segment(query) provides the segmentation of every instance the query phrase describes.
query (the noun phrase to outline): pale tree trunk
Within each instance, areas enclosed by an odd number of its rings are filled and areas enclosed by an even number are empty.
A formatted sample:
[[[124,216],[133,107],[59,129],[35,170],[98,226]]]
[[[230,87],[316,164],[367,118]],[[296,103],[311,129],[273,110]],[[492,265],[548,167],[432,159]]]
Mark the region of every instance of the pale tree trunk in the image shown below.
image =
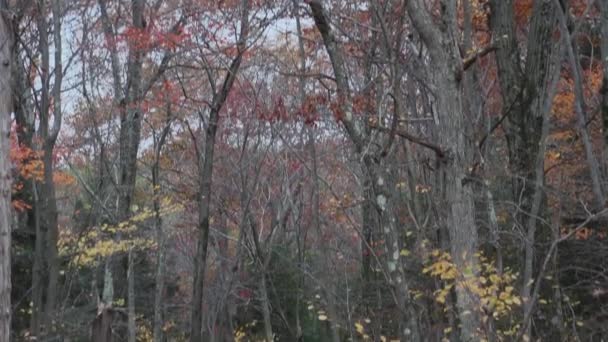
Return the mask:
[[[198,240],[194,272],[190,342],[202,342],[203,332],[203,303],[204,283],[209,235],[209,226],[212,189],[213,163],[215,148],[215,142],[219,119],[220,111],[224,104],[235,80],[240,67],[246,46],[249,28],[249,0],[241,0],[241,14],[240,33],[237,44],[237,56],[232,60],[220,89],[213,97],[208,124],[206,131],[203,155],[198,155],[199,169],[199,181],[200,185],[198,199],[199,208],[198,229]]]
[[[10,146],[9,138],[12,107],[12,79],[11,74],[12,50],[14,35],[10,17],[6,11],[6,3],[0,0],[0,128],[0,341],[10,341],[11,315],[11,221],[11,164],[9,156]]]
[[[449,149],[445,157],[440,160],[440,172],[443,177],[446,225],[449,233],[452,260],[462,274],[462,279],[458,279],[458,284],[474,277],[478,264],[476,255],[478,239],[471,183],[466,179],[468,170],[472,163],[472,143],[466,135],[468,125],[463,100],[461,79],[465,71],[458,47],[460,33],[458,29],[456,5],[456,1],[441,1],[441,25],[437,26],[421,0],[409,0],[407,4],[410,19],[427,47],[431,57],[437,106],[437,111],[440,146]],[[460,336],[463,341],[477,340],[481,338],[480,302],[466,286],[456,285],[456,301],[458,314],[460,321]]]

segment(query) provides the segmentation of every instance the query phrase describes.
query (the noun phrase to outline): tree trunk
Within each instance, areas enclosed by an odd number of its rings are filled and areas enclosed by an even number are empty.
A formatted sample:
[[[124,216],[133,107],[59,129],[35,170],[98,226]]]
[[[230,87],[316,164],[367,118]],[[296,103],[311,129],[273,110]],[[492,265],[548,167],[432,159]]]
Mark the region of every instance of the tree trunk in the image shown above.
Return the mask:
[[[411,0],[407,2],[410,19],[429,50],[433,67],[434,87],[436,94],[438,125],[440,145],[449,150],[441,161],[439,171],[443,177],[446,225],[449,233],[451,254],[452,259],[462,275],[461,283],[475,276],[478,261],[475,255],[477,250],[478,239],[471,183],[466,179],[468,170],[472,163],[472,143],[466,135],[468,125],[462,95],[462,86],[461,82],[464,70],[463,64],[458,47],[458,33],[456,1],[441,1],[441,24],[437,26],[421,0]],[[481,323],[478,300],[465,285],[456,286],[456,302],[461,326],[460,335],[463,341],[476,340],[480,338]]]
[[[594,152],[590,135],[587,126],[588,115],[584,96],[582,68],[578,59],[576,44],[569,32],[567,25],[565,14],[560,10],[558,17],[560,25],[560,31],[564,36],[564,41],[574,84],[575,101],[574,106],[577,119],[577,126],[584,148],[587,160],[592,183],[592,187],[595,197],[598,210],[605,207],[606,202],[600,168]],[[555,1],[558,7],[560,2]]]
[[[128,270],[127,268],[128,293],[128,342],[136,342],[136,332],[135,309],[135,295],[134,262],[134,252],[132,247],[128,253]]]
[[[190,342],[202,342],[203,316],[202,308],[204,303],[203,299],[204,283],[209,235],[209,224],[212,189],[213,163],[215,148],[215,141],[218,125],[220,111],[224,104],[235,80],[242,61],[243,54],[245,51],[249,28],[249,0],[241,0],[241,24],[239,39],[237,46],[237,55],[232,61],[228,69],[221,88],[219,92],[215,94],[211,105],[208,124],[205,136],[204,155],[198,155],[199,169],[199,195],[198,200],[199,210],[197,251],[194,264],[195,268],[194,272]]]
[[[5,11],[6,7],[1,5],[0,10],[0,341],[10,341],[11,317],[11,228],[12,221],[11,217],[11,193],[12,189],[11,180],[11,162],[9,157],[10,145],[9,139],[13,96],[11,67],[12,59],[12,48],[14,35],[10,18]]]
[[[341,106],[342,113],[341,122],[354,146],[355,150],[363,162],[363,167],[366,179],[367,188],[362,191],[372,197],[365,200],[369,202],[370,207],[364,207],[364,215],[376,215],[383,235],[385,239],[386,265],[388,280],[392,288],[392,295],[395,303],[399,308],[399,322],[405,324],[405,328],[400,330],[400,334],[404,339],[415,341],[420,338],[413,308],[411,304],[408,285],[403,272],[403,266],[400,254],[401,246],[400,230],[397,224],[393,206],[392,191],[394,184],[389,183],[389,178],[383,170],[382,162],[388,153],[392,142],[389,138],[383,151],[369,151],[367,147],[369,141],[362,122],[353,116],[353,110],[352,97],[345,63],[341,49],[331,27],[326,11],[320,1],[309,0],[309,4],[315,24],[321,35],[332,65],[337,89],[337,96],[342,101]],[[366,261],[363,267],[369,267]],[[393,77],[398,77],[393,70]]]
[[[137,169],[137,156],[141,135],[141,126],[142,114],[139,102],[142,97],[142,72],[144,51],[137,46],[137,42],[130,41],[128,63],[126,98],[121,109],[120,128],[120,163],[118,213],[117,217],[119,222],[129,219],[135,186]],[[145,0],[133,0],[131,10],[133,27],[141,30],[145,29],[144,18]]]
[[[604,145],[604,149],[608,149],[608,3],[605,1],[598,1],[601,12],[600,18],[601,32],[600,36],[601,38],[600,44],[602,61],[603,71],[602,87],[600,91],[601,99],[601,110],[603,126]]]
[[[93,322],[91,332],[91,342],[113,342],[113,337],[111,328],[114,314],[110,309],[104,308],[97,316]]]
[[[312,228],[322,237],[322,229],[320,220],[321,216],[319,200],[319,187],[317,157],[316,152],[314,127],[307,127],[306,131],[307,135],[307,147],[312,163],[310,170],[310,174],[312,186],[311,193],[312,221]],[[306,85],[304,76],[306,72],[306,56],[304,47],[304,43],[300,18],[299,9],[296,1],[294,0],[294,10],[296,18],[296,23],[298,42],[299,71],[301,75],[298,79],[299,102],[302,106],[305,102],[305,87]],[[339,322],[338,311],[336,307],[334,279],[330,276],[325,278],[326,282],[324,288],[326,289],[325,294],[327,301],[331,332],[333,342],[340,342],[340,337],[338,323]],[[330,269],[331,261],[327,251],[331,250],[330,246],[321,246],[322,264],[326,266],[325,274],[330,275],[333,271]],[[298,319],[297,325],[298,337],[301,335],[302,328]],[[298,293],[297,302],[300,303],[300,293]],[[299,246],[305,246],[304,241],[303,243]],[[296,313],[299,320],[299,312]]]
[[[54,54],[53,58],[54,72],[50,70],[49,30],[46,14],[48,10],[45,1],[40,0],[38,4],[38,11],[37,26],[39,38],[39,51],[41,58],[41,81],[38,136],[41,143],[40,149],[43,153],[43,178],[36,187],[38,201],[40,212],[39,229],[37,229],[33,282],[36,287],[33,291],[33,299],[34,305],[32,309],[38,315],[33,319],[34,327],[33,333],[37,336],[49,334],[52,330],[58,294],[57,290],[59,273],[59,264],[57,248],[58,238],[58,215],[53,176],[54,169],[53,156],[55,144],[62,123],[61,96],[61,90],[63,75],[62,71],[61,10],[58,0],[52,1],[53,33]],[[51,74],[53,74],[53,84],[51,89]],[[51,115],[53,119],[52,126],[50,121]]]
[[[516,221],[525,223],[524,258],[521,295],[524,301],[523,310],[525,315],[530,309],[529,299],[532,285],[535,236],[538,216],[542,208],[544,177],[544,145],[543,136],[548,128],[547,116],[555,91],[556,74],[559,75],[559,64],[554,58],[558,54],[552,37],[556,20],[556,9],[552,1],[535,1],[533,6],[524,68],[522,68],[515,30],[515,23],[513,1],[491,0],[492,12],[490,23],[494,38],[499,45],[496,54],[499,80],[502,91],[503,111],[507,118],[504,126],[509,150],[509,166],[513,175],[512,198],[519,206]]]
[[[264,269],[260,278],[260,290],[262,310],[263,315],[264,327],[266,342],[274,342],[274,336],[272,326],[271,314],[270,303],[266,283],[266,273]]]
[[[165,263],[165,238],[162,226],[162,218],[160,214],[161,189],[160,180],[160,154],[171,126],[171,116],[170,105],[168,105],[168,121],[155,147],[155,159],[152,168],[152,182],[154,198],[153,202],[154,210],[154,223],[158,248],[155,282],[154,323],[153,334],[154,342],[162,342],[163,336],[163,314]]]

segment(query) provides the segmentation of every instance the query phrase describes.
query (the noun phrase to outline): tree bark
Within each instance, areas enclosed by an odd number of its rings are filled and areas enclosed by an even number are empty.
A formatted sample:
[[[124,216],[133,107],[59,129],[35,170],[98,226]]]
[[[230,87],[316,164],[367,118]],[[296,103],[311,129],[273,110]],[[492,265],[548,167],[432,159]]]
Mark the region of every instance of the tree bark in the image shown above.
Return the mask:
[[[519,206],[516,216],[518,222],[522,222],[526,235],[524,242],[524,259],[521,295],[524,301],[523,310],[525,315],[530,309],[529,299],[532,287],[535,236],[538,216],[542,208],[544,177],[544,146],[543,136],[547,135],[548,123],[546,117],[555,92],[556,72],[559,76],[559,63],[554,60],[558,53],[552,37],[555,23],[557,11],[552,1],[534,1],[527,45],[527,54],[522,68],[520,50],[517,44],[513,1],[491,0],[492,14],[490,22],[494,38],[498,44],[496,55],[499,81],[502,91],[503,107],[507,118],[504,125],[509,151],[509,166],[512,173],[512,198]]]
[[[456,5],[456,1],[441,1],[441,19],[439,24],[435,24],[433,19],[425,7],[424,2],[419,0],[409,0],[407,6],[411,21],[429,50],[433,65],[434,89],[436,93],[436,105],[440,146],[449,149],[445,157],[440,160],[440,172],[443,179],[444,200],[446,204],[445,222],[449,233],[451,257],[464,279],[458,279],[459,283],[463,283],[474,276],[478,266],[476,255],[478,239],[471,183],[466,180],[468,169],[472,164],[472,144],[467,137],[467,120],[463,101],[461,80],[464,68],[458,47],[458,38],[460,34],[458,30]],[[456,285],[456,303],[461,326],[460,335],[463,341],[476,340],[481,337],[481,324],[478,299],[464,286]]]
[[[12,218],[11,193],[12,189],[11,180],[11,162],[9,157],[10,147],[9,139],[12,108],[13,89],[11,68],[12,60],[12,47],[14,39],[13,27],[8,13],[5,5],[0,7],[0,341],[10,341],[11,330],[11,230]]]
[[[155,158],[152,167],[152,182],[154,198],[153,202],[154,212],[154,223],[158,248],[157,262],[155,280],[154,324],[153,332],[154,342],[162,342],[163,336],[163,303],[165,268],[165,238],[162,225],[162,218],[160,214],[161,189],[160,180],[160,155],[171,126],[171,118],[170,105],[168,105],[168,121],[155,145]]]
[[[128,291],[128,295],[127,293],[128,301],[127,307],[128,313],[128,342],[136,342],[136,332],[135,309],[135,299],[134,258],[135,258],[133,248],[132,246],[128,253],[127,283]]]
[[[209,235],[209,227],[212,189],[213,163],[215,148],[215,143],[220,111],[224,104],[235,80],[240,67],[246,46],[249,29],[249,0],[241,0],[241,26],[237,46],[237,55],[232,61],[228,69],[221,88],[214,96],[210,110],[208,125],[206,129],[204,151],[204,155],[198,155],[199,169],[199,195],[198,199],[199,209],[197,251],[194,264],[195,268],[194,272],[190,342],[202,342],[203,318],[203,296]]]
[[[34,266],[33,297],[35,315],[33,332],[36,336],[49,334],[52,330],[58,293],[59,262],[57,249],[58,237],[58,214],[53,177],[54,167],[54,151],[55,145],[62,121],[61,98],[61,90],[63,77],[61,23],[61,9],[58,0],[54,0],[51,7],[52,15],[54,53],[53,57],[54,71],[50,70],[49,30],[46,13],[48,12],[46,2],[42,0],[38,2],[38,11],[37,26],[39,38],[39,51],[41,59],[41,82],[39,116],[40,123],[37,135],[41,143],[40,149],[43,154],[43,177],[41,181],[36,182],[36,196],[40,211],[39,227],[36,231],[36,246]],[[54,74],[53,83],[51,88],[51,74]],[[53,115],[53,123],[49,122]]]
[[[600,8],[600,17],[601,35],[600,45],[603,70],[602,86],[600,91],[601,99],[601,110],[603,126],[604,149],[608,149],[608,3],[605,1],[598,1]]]
[[[312,228],[322,237],[321,216],[319,197],[319,182],[317,156],[315,142],[315,131],[314,127],[306,127],[307,139],[307,148],[311,161],[310,175],[312,184],[311,193],[312,221]],[[331,332],[333,342],[340,342],[340,337],[338,323],[339,320],[335,297],[335,288],[332,277],[324,277],[327,282],[324,287],[326,289],[325,294],[327,301]],[[296,20],[296,25],[298,40],[299,71],[302,76],[306,73],[306,57],[300,17],[299,8],[296,1],[294,0],[294,9]],[[321,250],[322,258],[322,264],[326,266],[325,274],[329,275],[333,272],[330,268],[331,263],[331,259],[328,254],[331,246],[322,246]],[[298,100],[300,105],[304,104],[306,95],[305,91],[306,83],[304,76],[298,77]],[[302,329],[298,320],[298,334],[301,334]],[[298,304],[301,295],[298,292]],[[306,244],[302,243],[302,247]]]
[[[398,321],[405,324],[405,328],[400,330],[400,335],[406,340],[417,341],[420,337],[419,330],[415,320],[416,315],[410,298],[408,281],[405,277],[400,252],[402,244],[393,206],[392,191],[394,184],[389,183],[390,178],[384,170],[383,161],[388,153],[392,144],[392,137],[388,138],[382,150],[375,149],[371,151],[367,148],[369,141],[366,131],[361,121],[354,117],[352,99],[346,67],[342,52],[331,26],[327,13],[320,1],[314,0],[308,0],[315,24],[322,36],[325,47],[330,59],[336,83],[336,90],[343,114],[340,119],[357,153],[361,159],[366,179],[367,188],[362,191],[372,197],[365,200],[369,202],[370,207],[364,207],[364,214],[377,214],[380,229],[385,239],[384,245],[386,254],[385,267],[387,277],[391,287],[391,294],[399,310],[400,316]],[[393,72],[392,77],[399,77]],[[378,113],[372,113],[374,117]]]
[[[595,155],[590,135],[587,126],[588,117],[584,95],[582,69],[576,51],[576,44],[568,29],[565,14],[560,9],[558,17],[560,26],[560,31],[564,36],[564,41],[569,62],[574,85],[575,100],[574,107],[577,119],[577,126],[584,148],[591,178],[593,191],[596,201],[596,207],[599,209],[604,207],[606,203],[603,184],[599,164]],[[559,1],[555,0],[556,6],[559,6]]]

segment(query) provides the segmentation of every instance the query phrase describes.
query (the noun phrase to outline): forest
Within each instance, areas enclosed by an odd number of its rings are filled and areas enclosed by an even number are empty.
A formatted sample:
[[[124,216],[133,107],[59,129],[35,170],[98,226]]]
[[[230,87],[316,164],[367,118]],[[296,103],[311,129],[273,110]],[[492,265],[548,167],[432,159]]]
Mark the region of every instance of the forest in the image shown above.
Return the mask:
[[[0,342],[35,341],[149,342],[199,342],[488,341],[606,341],[608,329],[608,0],[0,0]]]

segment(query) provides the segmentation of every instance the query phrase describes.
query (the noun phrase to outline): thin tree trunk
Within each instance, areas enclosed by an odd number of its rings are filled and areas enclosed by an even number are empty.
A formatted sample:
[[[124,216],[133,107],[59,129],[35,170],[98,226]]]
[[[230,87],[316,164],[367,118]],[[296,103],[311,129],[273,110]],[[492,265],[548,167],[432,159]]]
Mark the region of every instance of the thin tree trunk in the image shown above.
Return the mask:
[[[523,306],[524,316],[531,310],[531,302],[526,299],[530,298],[533,281],[533,270],[535,255],[535,235],[538,219],[541,212],[544,195],[543,187],[545,182],[545,168],[546,140],[549,135],[550,123],[550,116],[552,104],[557,91],[557,87],[559,80],[559,62],[562,58],[562,50],[558,49],[551,58],[550,64],[548,64],[548,70],[550,70],[548,78],[549,83],[546,92],[540,113],[543,119],[540,140],[537,155],[536,166],[534,172],[533,194],[529,217],[526,223],[527,233],[524,243],[524,264],[523,279],[522,298],[525,298]]]
[[[134,267],[134,252],[132,247],[128,253],[128,267],[127,271],[128,291],[128,342],[136,342],[136,333],[135,310],[135,290]]]
[[[503,106],[507,119],[504,126],[509,148],[509,161],[510,169],[513,174],[513,201],[519,204],[517,220],[526,224],[522,227],[525,231],[523,269],[521,295],[524,301],[522,308],[525,316],[531,308],[530,298],[532,286],[537,218],[542,208],[543,201],[545,138],[549,128],[548,116],[559,76],[559,61],[561,57],[561,51],[557,51],[552,37],[556,18],[557,9],[551,1],[534,1],[527,45],[526,63],[523,68],[520,59],[521,54],[516,40],[513,0],[494,0],[490,2],[492,7],[491,26],[498,48],[496,55],[500,85],[502,90]]]
[[[47,220],[49,225],[46,239],[47,247],[47,258],[49,265],[49,274],[47,292],[46,312],[45,316],[53,320],[55,312],[58,295],[57,290],[59,273],[58,244],[59,233],[58,228],[58,214],[53,175],[54,171],[53,158],[55,144],[62,121],[61,92],[63,77],[61,21],[62,16],[61,9],[60,0],[52,0],[53,33],[54,53],[54,82],[52,91],[53,101],[53,111],[54,121],[46,140],[45,163],[44,173],[45,175],[45,184],[49,184],[48,194],[50,194]]]
[[[600,18],[600,24],[601,28],[600,41],[601,55],[602,59],[603,73],[602,86],[600,91],[601,99],[601,110],[603,126],[604,145],[604,149],[608,151],[608,2],[604,1],[598,1],[601,13]],[[608,162],[608,159],[604,162]]]
[[[11,162],[9,158],[10,144],[9,138],[13,96],[11,67],[12,59],[12,47],[14,36],[10,19],[6,11],[6,2],[0,6],[0,341],[10,341],[11,329],[11,230],[12,219],[11,212]]]
[[[35,281],[38,285],[35,290],[33,299],[38,301],[33,309],[37,312],[37,318],[33,320],[36,336],[47,335],[52,331],[57,297],[57,291],[59,271],[59,263],[57,250],[58,234],[58,215],[53,176],[53,156],[55,144],[62,123],[61,98],[62,75],[61,44],[61,9],[57,0],[53,1],[51,10],[53,14],[54,72],[50,71],[49,29],[46,15],[48,11],[46,1],[40,0],[37,5],[38,12],[37,25],[39,40],[39,51],[41,59],[41,81],[38,136],[41,143],[40,149],[43,153],[43,178],[38,187],[39,192],[37,195],[40,206],[40,223],[36,238],[36,246],[34,267],[37,273]],[[52,89],[50,81],[52,73],[54,76]],[[51,113],[53,117],[52,126],[50,121]],[[51,109],[51,97],[54,101]]]
[[[30,321],[30,331],[33,336],[39,336],[41,327],[41,312],[43,296],[42,280],[44,275],[43,268],[44,255],[42,254],[44,250],[43,239],[37,238],[41,236],[40,217],[40,203],[38,191],[38,182],[32,180],[32,187],[35,205],[34,230],[35,235],[34,254],[34,258],[32,268],[32,315]]]
[[[560,26],[560,32],[564,35],[564,39],[574,85],[575,101],[574,106],[577,119],[577,126],[584,147],[592,183],[592,189],[596,199],[597,209],[605,207],[606,201],[602,179],[599,164],[595,156],[591,139],[587,126],[587,111],[584,97],[583,80],[580,63],[577,58],[575,42],[571,36],[567,26],[565,14],[560,10],[558,15]],[[555,0],[556,6],[560,6],[559,0]]]
[[[165,263],[165,238],[162,229],[162,220],[156,208],[158,205],[155,203],[156,216],[155,221],[157,236],[158,251],[156,272],[155,279],[155,291],[154,314],[154,327],[153,332],[154,338],[154,342],[162,342],[163,336],[163,326],[164,322],[163,319],[164,297],[163,299],[164,291]]]
[[[262,310],[264,323],[264,329],[266,338],[266,342],[270,342],[274,341],[274,336],[272,327],[271,314],[270,304],[268,294],[266,283],[266,273],[264,270],[260,279],[260,289]]]
[[[152,168],[152,182],[154,198],[153,202],[154,210],[154,221],[158,251],[155,280],[154,324],[153,333],[154,342],[162,342],[163,334],[163,302],[165,267],[165,239],[162,227],[162,219],[160,213],[161,190],[160,187],[160,154],[170,129],[171,112],[169,104],[168,109],[168,121],[162,132],[158,142],[155,147],[155,159]]]
[[[315,142],[315,136],[314,127],[307,127],[307,148],[309,152],[312,163],[311,170],[312,193],[311,194],[312,218],[312,225],[316,232],[322,237],[322,233],[320,219],[319,191],[318,170]],[[303,105],[305,101],[305,80],[304,76],[306,72],[306,57],[298,5],[296,1],[294,0],[294,10],[296,18],[296,24],[298,40],[299,66],[301,75],[298,80],[299,100],[300,105]],[[332,277],[323,277],[327,280],[325,294],[327,299],[328,309],[332,339],[333,342],[340,342],[340,337],[338,323],[339,320],[335,297],[336,292]],[[328,254],[329,246],[323,246],[321,249],[323,264],[328,268],[324,271],[328,275],[333,274],[330,268],[331,260]],[[298,321],[298,333],[301,329]],[[300,295],[298,291],[298,303],[300,299]]]
[[[193,283],[192,309],[190,338],[190,342],[202,342],[203,316],[203,299],[204,283],[209,235],[209,225],[212,189],[213,163],[215,148],[215,141],[220,111],[223,106],[235,80],[242,61],[243,54],[245,51],[249,28],[249,0],[241,0],[241,7],[242,14],[240,35],[237,45],[237,55],[230,65],[221,88],[214,96],[210,110],[210,114],[205,136],[204,155],[198,155],[198,162],[203,164],[199,169],[199,180],[200,184],[198,202],[199,206],[198,233],[198,240]]]
[[[390,137],[383,151],[376,155],[368,150],[367,145],[368,139],[362,122],[353,115],[352,97],[348,79],[347,71],[342,52],[337,39],[334,35],[327,13],[320,1],[310,0],[309,4],[315,24],[321,35],[332,65],[337,89],[337,95],[340,100],[342,113],[341,121],[347,133],[363,163],[364,172],[369,182],[364,192],[372,197],[367,199],[373,207],[385,239],[386,265],[387,275],[392,289],[391,294],[399,309],[399,323],[406,323],[406,328],[400,330],[400,335],[409,340],[416,342],[420,337],[411,304],[408,285],[403,272],[402,261],[400,256],[401,244],[400,232],[398,228],[394,213],[392,191],[395,186],[384,171],[382,161],[387,154],[392,142]],[[369,215],[372,211],[367,211]]]

